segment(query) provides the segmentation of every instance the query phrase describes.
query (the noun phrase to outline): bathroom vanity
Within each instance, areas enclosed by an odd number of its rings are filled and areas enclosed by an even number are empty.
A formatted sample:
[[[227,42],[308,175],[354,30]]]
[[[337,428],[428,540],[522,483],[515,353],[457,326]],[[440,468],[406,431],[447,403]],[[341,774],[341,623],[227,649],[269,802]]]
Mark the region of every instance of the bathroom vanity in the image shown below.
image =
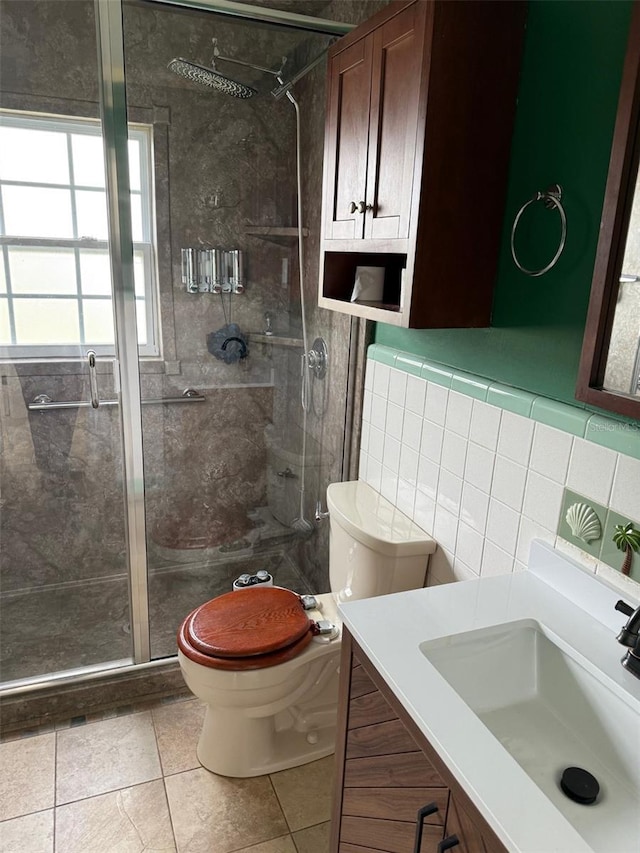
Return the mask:
[[[382,849],[391,853],[439,853],[448,849],[481,853],[497,853],[506,849],[475,807],[347,630],[343,630],[340,697],[349,697],[342,705],[337,754],[340,796],[335,800],[332,830],[331,853],[373,853]]]
[[[625,650],[615,639],[626,618],[614,608],[620,597],[637,608],[632,596],[623,595],[544,543],[534,542],[527,571],[358,601],[339,606],[344,623],[340,713],[331,853],[443,853],[448,849],[470,853],[614,853],[632,853],[640,849],[640,681],[620,665]],[[579,802],[560,785],[566,768],[581,767],[597,780],[598,789],[594,803]]]

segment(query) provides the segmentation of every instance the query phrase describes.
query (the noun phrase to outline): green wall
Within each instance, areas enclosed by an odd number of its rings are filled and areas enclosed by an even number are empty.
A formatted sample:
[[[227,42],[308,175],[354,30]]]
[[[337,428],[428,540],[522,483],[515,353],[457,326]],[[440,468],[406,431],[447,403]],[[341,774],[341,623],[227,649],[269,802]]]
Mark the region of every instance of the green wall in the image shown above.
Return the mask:
[[[529,11],[511,158],[505,217],[493,308],[492,329],[404,330],[377,322],[374,342],[390,346],[501,382],[576,405],[574,394],[583,330],[586,315],[620,81],[632,5],[631,0],[531,0]],[[510,230],[518,209],[531,195],[555,182],[561,184],[568,225],[566,248],[557,264],[549,273],[537,278],[528,277],[515,268],[510,251]],[[529,207],[517,232],[520,263],[531,269],[542,267],[553,256],[560,234],[559,217],[536,205]],[[473,286],[473,270],[469,270],[469,281],[458,286]]]

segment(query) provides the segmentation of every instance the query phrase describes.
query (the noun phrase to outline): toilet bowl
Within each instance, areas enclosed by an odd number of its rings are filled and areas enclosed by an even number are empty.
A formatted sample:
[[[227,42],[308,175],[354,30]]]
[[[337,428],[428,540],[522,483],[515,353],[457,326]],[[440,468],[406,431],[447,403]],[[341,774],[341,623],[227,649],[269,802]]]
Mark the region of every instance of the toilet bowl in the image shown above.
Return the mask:
[[[368,485],[360,482],[330,484],[326,493],[330,517],[330,593],[315,595],[315,605],[305,611],[299,595],[277,587],[245,589],[227,593],[198,607],[183,620],[178,636],[178,658],[187,687],[208,706],[196,752],[203,767],[225,776],[246,777],[262,775],[313,761],[332,753],[335,746],[341,630],[337,602],[417,588],[424,584],[429,556],[437,544],[414,523]]]

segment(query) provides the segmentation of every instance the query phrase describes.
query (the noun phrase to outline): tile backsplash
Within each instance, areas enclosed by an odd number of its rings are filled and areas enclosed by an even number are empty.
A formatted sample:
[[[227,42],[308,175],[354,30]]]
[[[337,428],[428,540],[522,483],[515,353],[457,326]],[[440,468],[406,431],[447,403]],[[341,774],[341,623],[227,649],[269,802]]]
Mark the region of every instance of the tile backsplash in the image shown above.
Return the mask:
[[[518,571],[526,566],[531,539],[538,538],[551,543],[632,596],[640,597],[640,584],[556,535],[565,487],[640,524],[640,459],[616,449],[616,430],[626,432],[620,445],[635,452],[633,426],[500,386],[492,385],[479,377],[452,373],[443,367],[375,344],[369,349],[365,384],[359,478],[369,483],[437,540],[439,547],[431,561],[429,584]],[[633,575],[640,580],[640,553],[635,558]],[[603,433],[613,433],[609,446],[603,446]],[[597,434],[590,429],[591,417],[598,420]],[[637,437],[640,448],[640,423]]]

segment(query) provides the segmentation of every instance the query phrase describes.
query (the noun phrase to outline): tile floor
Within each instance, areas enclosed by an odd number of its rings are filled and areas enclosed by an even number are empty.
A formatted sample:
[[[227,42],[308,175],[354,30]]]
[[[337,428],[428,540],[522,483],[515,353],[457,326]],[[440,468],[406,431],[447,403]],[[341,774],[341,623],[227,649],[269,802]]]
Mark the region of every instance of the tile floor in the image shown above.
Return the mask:
[[[153,705],[146,710],[77,725],[11,739],[0,745],[0,853],[170,853],[327,853],[333,776],[333,756],[306,766],[252,779],[232,779],[214,775],[199,766],[195,751],[204,709],[199,700],[185,698]]]

